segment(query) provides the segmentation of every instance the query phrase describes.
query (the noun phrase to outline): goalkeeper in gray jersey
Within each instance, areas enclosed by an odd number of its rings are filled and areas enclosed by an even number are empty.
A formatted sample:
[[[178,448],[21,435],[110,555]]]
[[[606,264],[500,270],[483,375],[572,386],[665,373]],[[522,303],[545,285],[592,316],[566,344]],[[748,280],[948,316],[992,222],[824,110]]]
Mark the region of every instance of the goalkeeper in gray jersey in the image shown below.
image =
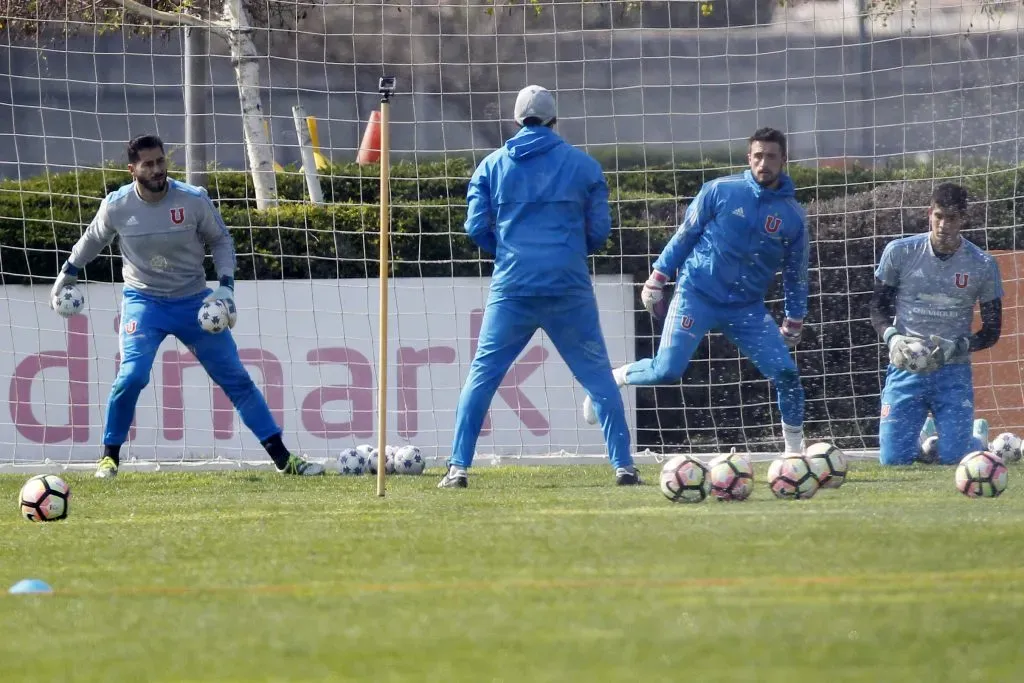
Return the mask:
[[[212,379],[226,392],[245,424],[261,442],[281,473],[304,475],[323,474],[324,468],[289,452],[263,396],[244,367],[230,331],[214,334],[203,331],[197,319],[202,303],[220,299],[230,312],[229,325],[233,328],[236,316],[233,298],[235,255],[232,237],[204,189],[168,179],[162,140],[149,134],[133,139],[128,146],[129,170],[135,182],[114,191],[103,200],[97,214],[76,245],[53,286],[51,303],[66,284],[76,284],[80,271],[117,237],[122,256],[124,285],[119,328],[121,364],[108,400],[103,437],[103,452],[95,476],[110,479],[117,474],[120,450],[128,435],[140,392],[147,385],[158,348],[167,335],[175,335],[192,351]],[[207,288],[204,264],[207,246],[211,252],[220,284],[214,292]]]
[[[960,236],[967,217],[967,193],[961,186],[945,182],[934,189],[929,212],[930,232],[895,240],[886,247],[878,265],[871,307],[871,322],[889,348],[890,363],[881,397],[880,460],[883,465],[911,465],[918,451],[918,434],[930,410],[934,415],[938,435],[938,456],[942,464],[956,464],[966,453],[977,448],[972,435],[974,396],[969,353],[992,347],[1000,337],[1002,284],[997,264],[992,256]],[[913,340],[923,341],[931,350],[924,371],[912,372],[907,365],[908,344]],[[976,302],[980,302],[982,329],[976,333],[971,332]]]

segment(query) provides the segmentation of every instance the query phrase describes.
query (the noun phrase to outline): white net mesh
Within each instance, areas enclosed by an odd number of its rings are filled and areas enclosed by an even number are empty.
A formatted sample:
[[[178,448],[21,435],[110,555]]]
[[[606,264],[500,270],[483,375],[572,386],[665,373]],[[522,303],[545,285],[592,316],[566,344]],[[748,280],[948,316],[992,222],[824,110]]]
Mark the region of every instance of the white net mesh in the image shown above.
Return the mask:
[[[135,134],[158,133],[178,170],[206,185],[234,231],[239,259],[239,347],[295,450],[329,458],[348,445],[376,440],[377,167],[354,164],[384,73],[399,79],[392,109],[394,271],[389,368],[389,442],[417,444],[431,458],[448,456],[458,392],[471,360],[490,267],[462,234],[466,181],[475,163],[512,133],[511,111],[517,89],[536,82],[557,92],[560,134],[602,160],[613,191],[613,245],[593,259],[603,326],[615,364],[652,354],[660,328],[639,310],[638,286],[702,182],[744,165],[745,139],[757,126],[773,125],[789,133],[791,170],[811,216],[813,285],[808,331],[797,355],[808,397],[808,434],[854,450],[875,448],[882,362],[867,312],[873,264],[892,236],[923,230],[926,197],[936,179],[953,179],[970,187],[977,221],[968,237],[1000,254],[1006,288],[1003,340],[975,358],[978,411],[998,430],[1024,430],[1016,328],[1016,238],[1020,217],[1020,5],[1015,2],[791,2],[720,0],[705,2],[407,2],[238,0],[189,3],[196,20],[138,10],[124,14],[118,0],[46,0],[32,4],[1,0],[0,148],[0,318],[5,326],[0,366],[9,383],[8,410],[0,410],[0,463],[90,462],[98,452],[107,393],[116,370],[120,264],[115,249],[89,264],[86,315],[64,322],[44,305],[50,281],[106,192],[126,182],[124,143]],[[776,450],[780,423],[770,387],[726,340],[713,334],[698,350],[682,384],[631,392],[628,404],[639,450]],[[141,401],[125,459],[165,463],[267,461],[261,449],[182,346],[166,341]],[[497,396],[478,451],[508,457],[603,457],[601,433],[578,417],[582,391],[548,342],[538,334]],[[323,206],[311,206],[303,172],[295,106],[309,116]],[[183,25],[213,21],[213,36],[186,40]],[[172,14],[182,2],[145,0],[141,5]],[[773,312],[781,311],[778,287],[769,294]],[[249,174],[262,161],[279,172]]]

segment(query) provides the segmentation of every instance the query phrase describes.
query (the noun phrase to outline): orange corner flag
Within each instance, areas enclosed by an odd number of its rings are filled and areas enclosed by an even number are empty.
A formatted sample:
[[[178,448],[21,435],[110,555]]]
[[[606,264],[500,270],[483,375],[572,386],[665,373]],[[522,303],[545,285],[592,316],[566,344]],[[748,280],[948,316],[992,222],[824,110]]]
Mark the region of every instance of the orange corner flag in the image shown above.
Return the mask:
[[[375,110],[371,114],[358,151],[357,160],[358,164],[370,164],[378,162],[381,156],[381,135],[380,124],[381,118],[380,111]]]

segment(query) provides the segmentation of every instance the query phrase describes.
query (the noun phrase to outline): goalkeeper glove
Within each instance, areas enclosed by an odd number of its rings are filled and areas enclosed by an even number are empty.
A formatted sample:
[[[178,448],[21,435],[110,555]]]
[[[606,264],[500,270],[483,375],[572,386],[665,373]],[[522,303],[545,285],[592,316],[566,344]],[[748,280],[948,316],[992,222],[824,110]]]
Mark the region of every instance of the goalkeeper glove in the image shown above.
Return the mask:
[[[791,348],[796,348],[800,341],[802,336],[803,321],[786,317],[780,327],[780,331],[787,347]]]
[[[204,303],[208,303],[212,301],[221,301],[225,306],[228,312],[228,324],[229,328],[233,328],[237,320],[237,311],[233,296],[233,291],[234,281],[233,277],[225,276],[220,278],[219,287],[203,299]]]
[[[57,310],[57,300],[64,287],[77,285],[78,275],[80,269],[67,260],[63,265],[59,274],[51,290],[50,301],[50,305],[53,310]]]
[[[970,343],[968,338],[962,337],[953,340],[947,339],[937,335],[930,335],[930,341],[936,347],[929,356],[929,369],[934,370],[944,366],[947,363],[959,357],[967,357]]]
[[[654,269],[645,283],[641,293],[641,300],[646,310],[652,315],[659,318],[664,317],[665,311],[664,305],[661,305],[664,299],[664,287],[669,277]]]
[[[890,362],[896,368],[905,370],[908,369],[909,350],[907,345],[915,338],[905,335],[899,334],[896,328],[891,326],[885,330],[883,337],[883,341],[888,345]]]

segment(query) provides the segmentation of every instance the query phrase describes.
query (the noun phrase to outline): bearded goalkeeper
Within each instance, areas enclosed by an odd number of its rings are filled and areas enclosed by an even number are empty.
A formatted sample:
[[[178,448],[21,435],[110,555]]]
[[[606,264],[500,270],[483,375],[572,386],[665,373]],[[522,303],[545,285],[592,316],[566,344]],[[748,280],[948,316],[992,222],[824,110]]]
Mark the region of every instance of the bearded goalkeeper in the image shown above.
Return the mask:
[[[120,449],[126,440],[141,390],[147,385],[158,348],[168,334],[178,337],[194,354],[214,382],[222,388],[240,414],[242,421],[256,435],[281,473],[297,475],[322,475],[324,467],[290,453],[282,441],[282,429],[276,424],[264,398],[242,364],[230,330],[216,335],[203,331],[197,319],[202,303],[220,299],[230,312],[229,325],[234,327],[236,316],[233,297],[235,258],[234,243],[221,217],[203,189],[167,178],[167,167],[162,140],[151,134],[132,139],[128,146],[129,169],[134,181],[109,194],[62,268],[51,293],[51,303],[64,286],[76,284],[80,271],[117,237],[123,260],[123,291],[119,335],[121,364],[108,400],[101,457],[95,477],[112,478],[118,473]],[[204,264],[207,246],[211,251],[220,285],[213,291],[207,288]]]

